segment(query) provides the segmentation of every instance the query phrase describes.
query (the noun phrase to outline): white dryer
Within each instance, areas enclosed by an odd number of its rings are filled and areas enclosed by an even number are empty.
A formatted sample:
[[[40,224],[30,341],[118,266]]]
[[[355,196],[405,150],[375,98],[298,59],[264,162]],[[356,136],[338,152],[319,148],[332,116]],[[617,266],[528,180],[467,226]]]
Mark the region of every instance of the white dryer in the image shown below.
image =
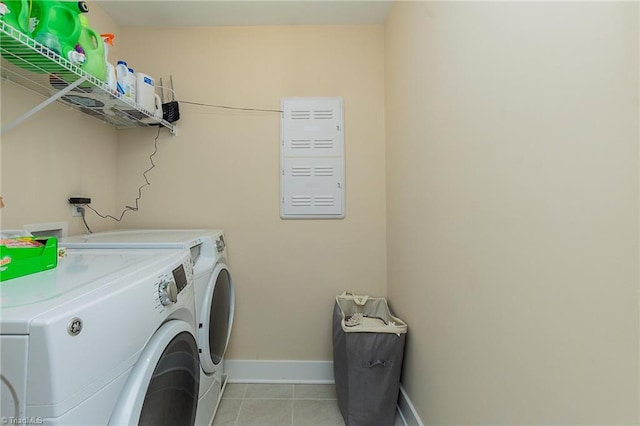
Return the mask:
[[[235,293],[231,273],[229,268],[225,236],[223,230],[205,229],[138,229],[96,233],[65,238],[60,245],[71,248],[147,248],[151,249],[166,248],[181,248],[189,252],[194,266],[194,283],[196,296],[197,340],[201,369],[199,398],[196,425],[210,425],[214,417],[226,385],[223,362],[232,329],[235,306]]]
[[[197,409],[199,381],[199,367],[195,325],[195,305],[192,262],[184,250],[69,250],[55,269],[2,282],[0,286],[0,375],[1,419],[8,424],[85,425],[125,425],[194,424]]]

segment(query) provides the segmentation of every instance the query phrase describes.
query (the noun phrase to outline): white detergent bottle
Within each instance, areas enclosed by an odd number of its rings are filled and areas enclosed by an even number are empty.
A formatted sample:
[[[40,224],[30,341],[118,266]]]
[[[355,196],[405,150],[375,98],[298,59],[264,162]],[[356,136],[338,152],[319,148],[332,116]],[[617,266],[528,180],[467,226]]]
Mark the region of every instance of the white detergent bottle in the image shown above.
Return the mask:
[[[127,97],[135,103],[136,101],[136,94],[137,86],[136,77],[134,69],[130,68],[128,68],[128,74],[126,78],[128,83],[129,91],[127,95]]]
[[[117,62],[116,69],[117,91],[121,97],[130,98],[130,95],[126,95],[130,92],[129,82],[128,78],[129,70],[126,62],[121,60]]]
[[[151,76],[141,72],[136,72],[136,78],[137,82],[136,91],[136,99],[138,106],[155,118],[153,119],[144,119],[141,121],[154,123],[159,121],[162,117],[162,105],[160,97],[155,92],[155,80]]]

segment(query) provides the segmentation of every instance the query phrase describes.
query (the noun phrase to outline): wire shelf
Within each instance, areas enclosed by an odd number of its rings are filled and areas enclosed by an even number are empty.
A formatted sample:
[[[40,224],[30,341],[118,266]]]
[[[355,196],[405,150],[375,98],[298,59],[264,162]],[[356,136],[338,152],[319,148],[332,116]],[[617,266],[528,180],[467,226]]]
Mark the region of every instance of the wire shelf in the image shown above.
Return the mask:
[[[175,135],[176,127],[165,120],[159,120],[153,117],[153,112],[144,109],[132,101],[112,92],[104,81],[98,79],[27,35],[0,20],[0,38],[1,72],[2,78],[49,98],[57,96],[57,101],[120,128],[161,125],[167,128]],[[76,87],[70,88],[74,83]]]

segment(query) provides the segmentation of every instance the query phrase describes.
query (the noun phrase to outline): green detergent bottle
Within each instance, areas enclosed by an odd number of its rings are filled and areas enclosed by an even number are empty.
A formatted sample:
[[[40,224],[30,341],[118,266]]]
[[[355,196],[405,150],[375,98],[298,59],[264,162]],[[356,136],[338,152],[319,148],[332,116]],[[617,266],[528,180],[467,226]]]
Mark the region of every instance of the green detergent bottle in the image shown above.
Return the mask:
[[[19,36],[15,33],[30,35],[29,26],[30,0],[3,0],[4,6],[0,3],[0,21],[4,22],[5,31],[13,35],[13,37],[3,32],[0,35],[0,42],[3,49],[2,56],[10,62],[22,68],[37,72],[41,72],[38,67],[34,66],[26,59],[32,52],[29,48],[15,40]]]
[[[27,0],[2,0],[8,10],[0,19],[15,29],[25,34],[30,34],[29,29],[29,6],[30,2]]]
[[[85,56],[85,60],[80,68],[102,81],[106,81],[107,73],[107,68],[105,60],[104,45],[103,39],[96,31],[89,27],[88,22],[88,18],[84,15],[80,15],[81,31],[78,43]]]
[[[78,43],[82,28],[79,17],[80,13],[84,13],[88,12],[88,7],[85,1],[76,2],[72,2],[45,0],[33,0],[30,17],[36,25],[31,34],[35,40],[66,59],[70,59],[70,53],[76,52],[75,48]]]

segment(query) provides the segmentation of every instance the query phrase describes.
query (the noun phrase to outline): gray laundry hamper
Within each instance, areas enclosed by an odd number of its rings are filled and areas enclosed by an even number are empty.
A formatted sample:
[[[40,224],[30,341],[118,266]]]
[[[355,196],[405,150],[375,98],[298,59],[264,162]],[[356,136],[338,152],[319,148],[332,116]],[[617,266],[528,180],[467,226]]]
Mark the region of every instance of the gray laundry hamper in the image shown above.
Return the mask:
[[[407,327],[406,323],[391,314],[386,299],[363,296],[356,296],[348,291],[336,297],[333,315],[333,339],[334,373],[338,404],[345,422],[347,426],[394,426]]]

